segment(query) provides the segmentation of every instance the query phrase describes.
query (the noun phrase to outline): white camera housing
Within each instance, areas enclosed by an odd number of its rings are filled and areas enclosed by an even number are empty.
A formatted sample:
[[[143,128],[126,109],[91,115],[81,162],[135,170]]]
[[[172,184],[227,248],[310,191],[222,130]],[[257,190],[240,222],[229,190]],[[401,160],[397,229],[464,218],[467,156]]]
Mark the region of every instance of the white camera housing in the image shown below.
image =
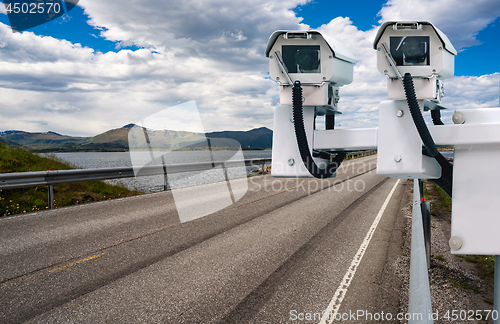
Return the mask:
[[[377,51],[377,67],[379,72],[388,76],[388,93],[389,99],[402,100],[406,98],[403,87],[397,75],[386,56],[383,46],[387,48],[394,60],[397,68],[403,76],[407,73],[411,74],[414,79],[414,83],[417,99],[440,100],[441,91],[439,81],[452,77],[454,73],[454,56],[458,53],[445,34],[428,21],[404,21],[398,22],[390,21],[384,23],[379,29],[374,41],[374,47]]]
[[[269,68],[271,78],[280,83],[280,104],[285,105],[291,105],[292,92],[291,88],[296,80],[300,81],[303,88],[304,106],[323,106],[327,108],[336,106],[336,101],[331,99],[338,87],[351,83],[353,78],[353,65],[355,60],[352,54],[344,44],[329,37],[317,31],[288,31],[280,30],[273,33],[268,42],[265,54],[270,59]]]

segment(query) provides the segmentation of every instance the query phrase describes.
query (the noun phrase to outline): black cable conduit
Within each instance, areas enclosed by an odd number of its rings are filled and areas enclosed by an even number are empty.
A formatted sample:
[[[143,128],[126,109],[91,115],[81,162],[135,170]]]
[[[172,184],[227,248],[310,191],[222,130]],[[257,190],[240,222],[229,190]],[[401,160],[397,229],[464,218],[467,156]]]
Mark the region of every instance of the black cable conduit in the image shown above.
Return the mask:
[[[415,125],[429,156],[435,158],[441,167],[442,171],[441,178],[431,180],[438,185],[451,197],[452,197],[453,166],[446,159],[437,149],[437,147],[427,127],[420,110],[416,96],[412,77],[410,73],[406,73],[403,79],[403,84],[410,112]]]
[[[339,152],[332,161],[325,169],[321,169],[317,166],[312,157],[309,148],[304,125],[302,99],[302,90],[300,81],[295,81],[292,90],[292,94],[293,116],[295,133],[298,146],[302,161],[311,175],[317,178],[327,178],[332,176],[336,171],[346,156],[346,152]]]
[[[431,110],[431,117],[434,125],[444,125],[444,124],[441,120],[441,115],[440,110]]]

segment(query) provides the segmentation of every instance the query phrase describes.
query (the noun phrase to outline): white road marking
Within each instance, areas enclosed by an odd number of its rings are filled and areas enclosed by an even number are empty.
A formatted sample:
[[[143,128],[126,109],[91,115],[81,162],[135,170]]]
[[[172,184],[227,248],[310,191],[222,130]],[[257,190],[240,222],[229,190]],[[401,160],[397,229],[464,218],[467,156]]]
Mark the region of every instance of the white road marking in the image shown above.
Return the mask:
[[[392,189],[378,213],[362,243],[352,261],[333,297],[323,314],[323,316],[319,324],[325,324],[333,322],[338,311],[350,285],[358,267],[368,246],[382,216],[396,188],[400,181],[400,178],[392,188]]]

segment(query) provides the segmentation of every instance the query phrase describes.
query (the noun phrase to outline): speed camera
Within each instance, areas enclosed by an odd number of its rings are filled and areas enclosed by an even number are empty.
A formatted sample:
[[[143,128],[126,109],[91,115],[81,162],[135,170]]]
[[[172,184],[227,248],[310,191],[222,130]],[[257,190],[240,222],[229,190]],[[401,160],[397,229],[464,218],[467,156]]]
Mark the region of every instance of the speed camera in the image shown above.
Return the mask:
[[[295,81],[300,80],[304,90],[304,105],[325,107],[334,110],[336,105],[335,94],[339,87],[351,83],[353,78],[353,64],[355,60],[352,54],[344,44],[329,37],[317,31],[287,31],[281,30],[273,33],[268,42],[265,54],[269,59],[269,69],[271,78],[280,84],[280,104],[285,105],[291,105],[292,93],[291,89]]]
[[[373,45],[377,52],[377,69],[388,77],[388,94],[390,99],[403,100],[405,96],[397,71],[402,75],[410,73],[414,80],[416,93],[418,99],[440,100],[440,81],[452,77],[454,73],[454,57],[457,52],[445,34],[432,24],[424,21],[398,22],[391,21],[383,24],[379,29]]]
[[[333,129],[335,122],[335,114],[340,113],[337,108],[339,87],[351,83],[353,78],[353,65],[355,60],[352,54],[345,45],[317,31],[275,31],[270,37],[265,52],[269,60],[270,77],[280,84],[280,105],[275,107],[274,118],[272,170],[272,175],[276,177],[290,176],[327,178],[336,174],[336,170],[346,156],[345,152],[337,152],[313,150],[313,133],[316,128],[316,117],[325,115],[325,129]]]

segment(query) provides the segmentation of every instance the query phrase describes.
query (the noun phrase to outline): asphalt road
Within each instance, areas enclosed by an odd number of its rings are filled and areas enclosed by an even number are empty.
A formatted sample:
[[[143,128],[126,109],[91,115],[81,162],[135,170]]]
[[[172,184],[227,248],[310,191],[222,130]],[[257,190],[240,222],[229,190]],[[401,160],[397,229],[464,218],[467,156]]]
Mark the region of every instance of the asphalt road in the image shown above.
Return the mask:
[[[397,314],[399,302],[398,297],[399,282],[394,273],[395,261],[400,252],[403,223],[401,208],[408,203],[406,182],[379,176],[375,172],[376,155],[346,162],[335,179],[275,179],[267,175],[248,178],[248,192],[237,202],[221,210],[188,222],[180,222],[171,191],[51,210],[0,219],[0,323],[319,323],[318,313],[326,309],[336,310],[337,316],[360,311]],[[195,206],[200,204],[199,198],[192,201]],[[353,322],[367,323],[359,318]]]

